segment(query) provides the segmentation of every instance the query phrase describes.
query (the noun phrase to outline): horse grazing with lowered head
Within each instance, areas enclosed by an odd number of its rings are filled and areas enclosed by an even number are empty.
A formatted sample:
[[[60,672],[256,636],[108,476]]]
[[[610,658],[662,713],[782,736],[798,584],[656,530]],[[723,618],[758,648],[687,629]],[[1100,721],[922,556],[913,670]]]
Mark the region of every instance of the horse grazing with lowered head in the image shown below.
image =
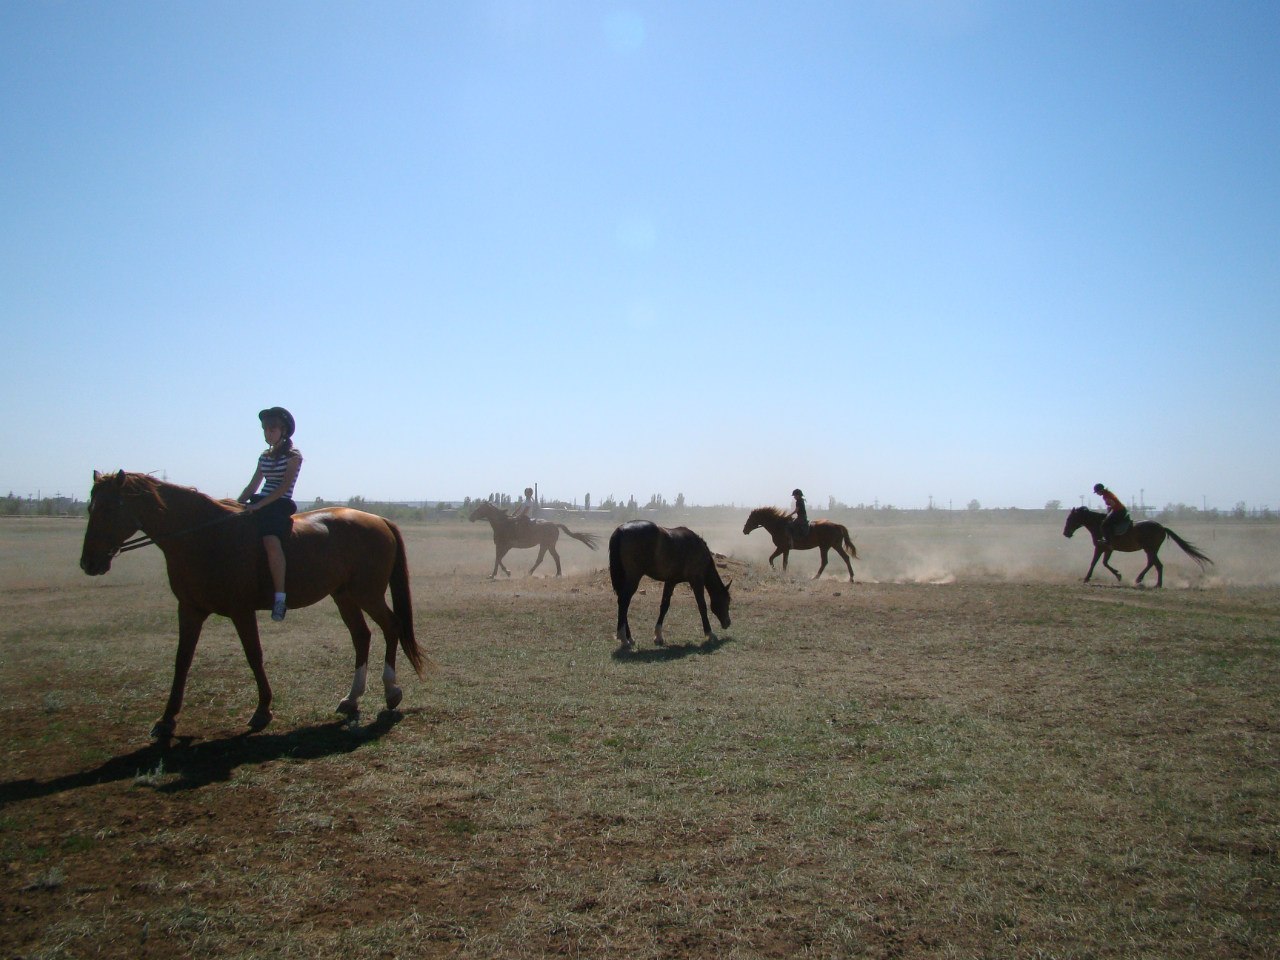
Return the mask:
[[[768,561],[772,569],[776,557],[781,555],[783,559],[783,571],[787,570],[789,553],[792,549],[799,550],[818,548],[821,553],[821,564],[813,579],[820,578],[828,562],[828,551],[834,549],[847,565],[850,583],[855,581],[850,556],[857,558],[856,549],[845,526],[836,522],[825,520],[810,521],[807,533],[798,537],[794,533],[792,515],[773,507],[759,507],[751,511],[743,529],[745,535],[762,526],[769,533],[775,546],[774,552],[769,556]]]
[[[172,738],[183,702],[185,685],[203,624],[212,613],[227,617],[234,624],[257,685],[258,707],[247,725],[256,732],[272,721],[272,692],[265,673],[256,611],[270,609],[274,590],[260,539],[241,504],[227,500],[215,500],[191,488],[172,485],[140,473],[95,474],[80,565],[91,576],[106,574],[118,553],[154,542],[164,554],[170,586],[178,601],[178,647],[169,701],[150,734],[165,744]],[[424,657],[415,639],[404,542],[396,525],[382,518],[347,508],[331,508],[295,514],[291,535],[282,542],[287,560],[286,586],[290,607],[305,607],[331,595],[351,636],[355,651],[355,673],[350,693],[337,705],[338,712],[354,717],[365,689],[371,632],[363,616],[367,613],[382,630],[386,643],[383,676],[387,708],[396,709],[403,695],[396,683],[396,652],[398,643],[419,677],[423,677]],[[392,607],[384,600],[390,588]],[[129,540],[139,530],[145,537]]]
[[[617,638],[623,649],[630,649],[634,646],[627,616],[629,605],[642,578],[648,576],[665,584],[654,635],[655,645],[664,646],[662,627],[676,584],[689,583],[694,593],[706,640],[715,640],[708,617],[705,593],[710,593],[711,609],[724,629],[729,629],[730,582],[723,583],[711,552],[703,539],[686,527],[664,528],[646,520],[634,520],[621,524],[612,534],[609,541],[609,565],[611,581],[618,598]]]
[[[1203,569],[1206,563],[1213,564],[1212,560],[1196,547],[1156,521],[1149,520],[1134,522],[1125,533],[1111,538],[1105,546],[1099,543],[1102,522],[1106,514],[1080,506],[1069,511],[1063,532],[1064,536],[1070,538],[1081,526],[1090,532],[1094,546],[1094,554],[1084,581],[1089,582],[1100,557],[1104,566],[1120,581],[1123,576],[1108,563],[1113,551],[1130,552],[1145,550],[1147,563],[1134,582],[1140,585],[1147,572],[1154,566],[1157,571],[1157,588],[1162,587],[1163,564],[1158,557],[1158,552],[1166,537],[1171,539]]]
[[[555,546],[561,531],[586,545],[593,550],[597,548],[598,536],[588,533],[575,533],[562,523],[538,520],[520,520],[511,516],[489,501],[481,501],[468,518],[473,522],[482,518],[491,524],[496,553],[494,569],[489,578],[494,580],[500,567],[508,577],[510,572],[501,561],[510,549],[539,548],[538,556],[528,572],[531,576],[549,551],[556,565],[556,576],[561,576],[561,561]]]

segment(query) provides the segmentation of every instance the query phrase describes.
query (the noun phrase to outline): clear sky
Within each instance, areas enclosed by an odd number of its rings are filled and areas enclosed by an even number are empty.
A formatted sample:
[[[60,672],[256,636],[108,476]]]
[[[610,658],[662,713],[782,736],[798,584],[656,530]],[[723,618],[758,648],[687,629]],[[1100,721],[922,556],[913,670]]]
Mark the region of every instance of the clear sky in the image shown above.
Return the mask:
[[[0,492],[87,494],[93,468],[153,471],[221,497],[241,492],[261,447],[256,411],[280,403],[295,412],[304,464],[297,499],[458,499],[537,484],[546,498],[614,497],[784,506],[798,484],[813,502],[1017,506],[1077,502],[1097,480],[1149,504],[1280,505],[1280,2],[881,0],[877,2],[282,2],[0,2]]]

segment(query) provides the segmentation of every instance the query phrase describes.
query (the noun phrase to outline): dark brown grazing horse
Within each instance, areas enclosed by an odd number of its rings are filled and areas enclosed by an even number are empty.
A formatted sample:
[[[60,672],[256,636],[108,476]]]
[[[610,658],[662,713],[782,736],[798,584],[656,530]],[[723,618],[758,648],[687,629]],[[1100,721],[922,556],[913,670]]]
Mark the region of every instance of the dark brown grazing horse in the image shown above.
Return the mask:
[[[1122,579],[1121,574],[1108,563],[1113,551],[1130,552],[1144,550],[1148,562],[1134,582],[1140,584],[1153,565],[1157,571],[1157,588],[1162,587],[1163,566],[1157,554],[1166,537],[1171,539],[1203,569],[1205,564],[1214,562],[1196,547],[1156,521],[1135,521],[1124,534],[1112,537],[1105,547],[1097,543],[1105,514],[1080,506],[1070,510],[1062,534],[1069,539],[1081,526],[1090,532],[1094,546],[1094,554],[1084,581],[1089,582],[1100,557],[1105,568],[1114,574],[1118,582]]]
[[[533,574],[549,551],[555,562],[557,576],[561,576],[561,561],[555,546],[561,531],[585,544],[591,549],[596,549],[598,542],[597,535],[586,533],[575,533],[563,524],[548,521],[534,520],[526,522],[518,520],[488,501],[481,501],[468,517],[473,522],[479,519],[487,520],[491,525],[496,554],[494,569],[489,579],[495,579],[499,568],[509,577],[510,573],[502,562],[503,557],[512,548],[520,549],[538,547],[539,553],[528,574]]]
[[[821,552],[821,564],[813,579],[819,578],[827,565],[829,550],[834,549],[845,562],[849,573],[849,582],[855,581],[850,556],[857,558],[856,549],[845,526],[832,521],[822,520],[810,521],[807,535],[797,538],[793,535],[793,516],[775,507],[759,507],[751,511],[743,529],[745,535],[762,526],[768,531],[774,542],[775,550],[768,559],[772,568],[776,557],[782,555],[784,572],[787,568],[790,549],[803,550],[819,548]]]
[[[235,626],[257,684],[258,704],[248,726],[258,732],[272,720],[272,694],[265,672],[255,610],[271,608],[273,590],[265,554],[254,527],[238,502],[215,500],[191,488],[172,485],[138,473],[95,474],[80,566],[88,575],[105,575],[117,553],[154,540],[164,554],[170,586],[178,601],[179,640],[171,691],[163,714],[150,733],[163,743],[171,740],[182,705],[186,679],[205,620],[213,613],[228,617]],[[296,514],[291,535],[283,543],[287,561],[286,588],[290,607],[305,607],[331,595],[352,637],[355,653],[355,674],[350,694],[337,705],[338,712],[354,717],[365,688],[371,633],[363,614],[368,614],[381,629],[387,642],[383,678],[388,709],[395,709],[402,697],[395,671],[397,641],[420,678],[425,662],[414,636],[410,590],[403,538],[395,525],[379,517],[347,508],[331,508]],[[140,529],[147,538],[126,543]],[[384,601],[389,587],[393,607]]]
[[[664,645],[662,627],[676,584],[688,582],[695,595],[705,636],[710,641],[715,639],[708,618],[704,590],[710,593],[712,609],[724,629],[729,629],[730,583],[722,582],[711,552],[703,539],[685,527],[666,529],[646,520],[635,520],[619,525],[609,539],[609,558],[611,582],[618,598],[617,638],[623,649],[630,649],[634,646],[627,616],[629,605],[642,578],[646,575],[665,583],[654,638],[655,645]]]

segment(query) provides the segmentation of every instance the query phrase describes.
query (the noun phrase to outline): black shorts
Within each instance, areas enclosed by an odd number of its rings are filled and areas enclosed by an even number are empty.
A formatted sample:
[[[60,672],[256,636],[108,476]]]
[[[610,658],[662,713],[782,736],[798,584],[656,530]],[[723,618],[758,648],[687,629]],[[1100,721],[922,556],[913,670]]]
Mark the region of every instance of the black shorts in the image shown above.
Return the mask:
[[[297,505],[291,498],[281,497],[262,509],[251,512],[251,516],[260,537],[273,536],[283,539],[290,537],[292,526],[292,515],[297,512]],[[255,494],[248,499],[251,504],[264,499],[264,495]]]

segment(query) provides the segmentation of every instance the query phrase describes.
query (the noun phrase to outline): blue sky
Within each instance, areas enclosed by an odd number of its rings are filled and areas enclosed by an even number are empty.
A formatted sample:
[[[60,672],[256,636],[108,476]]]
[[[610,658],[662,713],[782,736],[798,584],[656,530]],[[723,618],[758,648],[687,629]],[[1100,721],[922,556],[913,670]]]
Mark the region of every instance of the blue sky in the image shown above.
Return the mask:
[[[305,459],[298,498],[438,499],[514,491],[536,481],[544,497],[684,495],[694,503],[784,504],[797,484],[815,502],[1041,507],[1050,498],[1074,503],[1098,480],[1145,502],[1280,507],[1280,387],[1280,6],[1273,2],[857,2],[97,3],[0,1],[0,468],[0,492],[86,493],[93,468],[156,471],[216,495],[236,495],[254,470],[258,408],[282,403],[296,414]]]

